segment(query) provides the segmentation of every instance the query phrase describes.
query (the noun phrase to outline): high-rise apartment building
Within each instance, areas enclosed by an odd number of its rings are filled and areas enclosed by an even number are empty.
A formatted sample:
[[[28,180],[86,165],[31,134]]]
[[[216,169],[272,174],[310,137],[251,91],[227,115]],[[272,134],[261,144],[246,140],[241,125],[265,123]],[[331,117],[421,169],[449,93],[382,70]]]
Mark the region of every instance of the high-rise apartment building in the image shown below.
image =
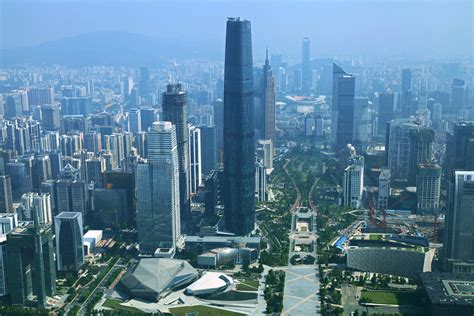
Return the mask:
[[[201,129],[195,126],[191,125],[189,127],[189,137],[190,169],[190,190],[191,194],[197,194],[199,188],[202,184],[202,170],[201,139]]]

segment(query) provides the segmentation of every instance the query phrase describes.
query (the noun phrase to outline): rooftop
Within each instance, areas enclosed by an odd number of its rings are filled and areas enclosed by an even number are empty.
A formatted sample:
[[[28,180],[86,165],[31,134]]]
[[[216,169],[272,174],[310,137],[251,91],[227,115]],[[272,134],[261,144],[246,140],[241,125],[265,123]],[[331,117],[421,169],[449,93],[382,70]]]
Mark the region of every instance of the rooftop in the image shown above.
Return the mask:
[[[424,288],[432,304],[453,305],[459,305],[474,306],[474,275],[469,275],[465,274],[461,275],[445,273],[428,272],[419,274]]]

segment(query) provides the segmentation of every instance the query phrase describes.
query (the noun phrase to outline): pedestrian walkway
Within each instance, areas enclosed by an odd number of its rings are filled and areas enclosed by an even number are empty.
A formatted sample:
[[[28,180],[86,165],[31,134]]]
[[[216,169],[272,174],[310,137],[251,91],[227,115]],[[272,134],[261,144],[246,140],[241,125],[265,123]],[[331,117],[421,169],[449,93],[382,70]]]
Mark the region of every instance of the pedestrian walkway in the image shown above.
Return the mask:
[[[280,269],[286,272],[285,286],[283,304],[284,307],[282,315],[320,315],[320,304],[318,300],[319,284],[318,270],[316,265],[300,265],[296,266],[291,266]]]

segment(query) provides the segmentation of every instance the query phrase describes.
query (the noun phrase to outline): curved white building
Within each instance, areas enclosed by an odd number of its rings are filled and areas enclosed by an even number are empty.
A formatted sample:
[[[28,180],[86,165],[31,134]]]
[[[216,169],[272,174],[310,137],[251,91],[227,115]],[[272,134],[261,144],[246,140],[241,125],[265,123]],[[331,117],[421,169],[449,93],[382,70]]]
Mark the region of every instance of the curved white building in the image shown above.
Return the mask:
[[[234,284],[234,280],[230,277],[225,274],[218,272],[206,272],[200,279],[190,285],[185,289],[185,293],[189,295],[201,295],[212,294],[224,291]]]

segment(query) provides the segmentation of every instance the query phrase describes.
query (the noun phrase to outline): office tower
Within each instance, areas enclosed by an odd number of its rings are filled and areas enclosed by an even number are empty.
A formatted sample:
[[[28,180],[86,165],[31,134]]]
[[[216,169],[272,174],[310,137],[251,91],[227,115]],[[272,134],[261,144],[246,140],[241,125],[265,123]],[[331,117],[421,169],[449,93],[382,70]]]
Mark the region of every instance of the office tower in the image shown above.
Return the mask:
[[[253,71],[251,31],[251,25],[249,21],[238,18],[229,18],[227,22],[225,57],[224,84],[224,191],[225,225],[228,230],[238,235],[247,235],[254,229],[255,193],[255,141],[253,121],[254,110]]]
[[[450,110],[450,114],[462,114],[467,104],[468,91],[464,80],[458,79],[454,79],[451,86],[451,95]]]
[[[134,86],[133,78],[129,76],[125,76],[121,85],[122,89],[121,93],[123,97],[123,101],[126,103],[130,100],[130,96],[133,88]]]
[[[263,68],[262,90],[261,95],[261,106],[263,110],[263,129],[262,138],[267,140],[271,140],[274,145],[276,140],[275,123],[275,84],[274,79],[268,58],[268,51],[267,49],[265,64]]]
[[[258,201],[262,202],[267,200],[267,179],[266,168],[261,162],[257,161],[256,160],[255,167],[255,197]]]
[[[320,115],[315,115],[314,117],[315,121],[314,125],[314,135],[315,135],[317,139],[321,139],[324,135],[324,120],[322,116]]]
[[[126,190],[120,189],[114,189],[110,188],[104,189],[97,188],[97,189],[92,190],[91,205],[92,211],[94,215],[94,220],[98,226],[103,229],[115,229],[118,227],[124,227],[129,215],[127,196]]]
[[[474,274],[474,235],[473,230],[474,214],[473,210],[474,200],[474,171],[454,171],[454,185],[450,192],[451,195],[447,212],[446,217],[444,246],[445,250],[445,269],[452,273],[463,273]]]
[[[444,169],[444,175],[446,179],[451,179],[454,173],[454,170],[474,170],[474,122],[459,122],[454,125],[452,132],[447,132],[446,153]]]
[[[124,134],[120,133],[112,133],[114,134],[104,136],[104,148],[107,152],[112,154],[112,169],[116,169],[121,167],[122,162],[125,157]]]
[[[412,81],[412,73],[411,69],[406,68],[402,70],[401,88],[400,97],[400,113],[402,116],[402,118],[407,118],[411,115],[415,114],[415,109],[413,108]]]
[[[0,296],[4,296],[8,294],[9,293],[8,270],[8,262],[6,240],[6,234],[2,234],[1,236],[0,234]]]
[[[275,80],[275,85],[277,90],[280,91],[280,84],[279,80],[280,76],[280,68],[282,65],[282,55],[280,54],[272,54],[271,57],[271,62],[270,62],[273,72]]]
[[[371,127],[372,127],[371,116],[369,105],[369,101],[367,97],[355,97],[354,102],[353,130],[353,139],[352,143],[358,151],[364,151],[368,145],[370,141]]]
[[[201,129],[190,124],[189,129],[189,143],[190,165],[190,194],[197,194],[199,186],[203,185],[202,184],[202,174],[201,143]]]
[[[257,153],[259,159],[262,163],[265,168],[269,169],[273,169],[273,157],[274,153],[273,144],[270,140],[259,140],[258,143]]]
[[[302,93],[305,94],[309,94],[310,92],[311,85],[312,81],[312,74],[310,62],[310,41],[308,37],[304,37],[306,38],[303,38],[302,47],[302,59],[301,74],[302,82],[301,80]]]
[[[354,208],[359,208],[362,206],[362,202],[364,183],[364,158],[361,156],[356,156],[351,159],[350,164],[343,172],[343,205]]]
[[[391,184],[390,186],[391,178],[390,169],[386,168],[382,168],[381,172],[379,176],[378,198],[378,206],[379,210],[386,210],[388,207],[388,203],[391,192]]]
[[[408,68],[404,68],[403,70],[402,68],[401,87],[401,91],[408,91],[412,90],[412,70]]]
[[[34,88],[30,88],[27,93],[28,97],[28,102],[30,106],[40,106],[53,104],[54,98],[54,91],[52,87],[36,87]]]
[[[90,131],[84,135],[84,147],[88,152],[99,153],[102,149],[102,135],[98,132],[94,131]]]
[[[148,130],[156,120],[155,110],[152,108],[141,108],[140,111],[141,131],[148,131]]]
[[[216,168],[217,161],[216,136],[216,127],[212,126],[200,125],[201,135],[201,147],[202,169],[202,174],[207,175],[214,169]]]
[[[19,202],[23,194],[29,192],[31,188],[31,180],[29,172],[29,167],[26,163],[21,161],[15,160],[16,161],[11,161],[6,164],[6,173],[11,177],[11,182],[13,202]]]
[[[41,106],[41,124],[44,130],[49,131],[55,131],[59,129],[60,127],[60,111],[59,106],[55,105],[48,104],[46,105]]]
[[[106,163],[104,158],[102,157],[95,157],[88,159],[85,161],[86,169],[86,176],[87,184],[94,183],[94,187],[97,188],[103,188],[103,173],[105,172],[106,168]]]
[[[128,113],[128,131],[132,133],[136,133],[141,131],[141,111],[135,108],[134,109],[130,109]]]
[[[47,193],[41,193],[27,192],[22,197],[20,206],[17,208],[17,212],[22,220],[32,220],[32,215],[34,211],[36,215],[37,214],[40,224],[52,224],[52,205],[51,196]]]
[[[61,172],[56,183],[57,202],[58,212],[81,212],[85,219],[87,215],[87,205],[88,199],[85,181],[80,178],[79,171],[70,164],[67,164]]]
[[[11,179],[9,175],[1,175],[0,178],[0,213],[13,213],[13,199],[12,192]]]
[[[175,126],[168,122],[155,122],[148,134],[148,163],[138,163],[136,170],[137,223],[139,248],[142,254],[153,254],[159,248],[170,248],[174,249],[181,233],[180,214],[178,153]]]
[[[416,129],[411,130],[409,135],[410,139],[410,149],[409,176],[408,180],[410,185],[415,185],[416,181],[416,177],[418,169],[418,165],[421,163],[431,162],[433,159],[433,153],[434,131],[430,128],[421,126]]]
[[[77,212],[62,212],[54,217],[54,221],[56,238],[56,253],[57,267],[58,271],[78,273],[80,268],[84,263],[83,236],[83,223],[82,214]]]
[[[163,120],[171,122],[175,126],[178,152],[179,170],[179,187],[181,214],[181,220],[185,223],[190,215],[190,197],[189,152],[189,135],[188,122],[187,95],[182,84],[178,83],[174,84],[168,84],[166,92],[163,93],[162,102],[163,116]]]
[[[61,116],[68,115],[82,115],[86,116],[92,113],[92,98],[85,96],[78,97],[63,97],[61,100],[61,105],[60,112]]]
[[[422,163],[418,165],[418,173],[416,178],[417,196],[417,214],[437,214],[439,210],[440,206],[440,195],[441,173],[441,169],[439,165],[431,163]]]
[[[393,119],[394,119],[394,94],[390,92],[379,93],[379,99],[378,122],[378,134],[384,137],[387,129],[387,123]]]
[[[27,305],[31,302],[33,295],[36,295],[36,305],[43,308],[46,304],[46,296],[52,296],[56,294],[56,270],[54,260],[54,252],[51,227],[50,225],[40,225],[37,216],[33,214],[33,223],[29,222],[22,223],[7,235],[7,244],[8,254],[7,258],[9,291],[11,304],[16,305]]]
[[[293,84],[292,89],[296,92],[300,92],[302,87],[302,70],[300,69],[296,69],[294,70],[293,79]],[[283,79],[280,80],[283,81]]]
[[[412,143],[412,137],[410,137],[410,133],[412,130],[416,131],[419,129],[419,125],[414,123],[411,119],[397,119],[389,122],[387,126],[387,133],[385,149],[386,155],[386,165],[391,171],[392,179],[396,181],[408,181],[410,174],[410,166],[413,156],[411,155]]]
[[[52,178],[51,165],[51,161],[48,155],[38,155],[32,159],[32,165],[31,172],[32,186],[32,190],[39,193],[40,189],[41,183],[47,180]]]
[[[216,142],[217,156],[218,154],[217,160],[219,164],[223,163],[224,137],[224,104],[222,99],[218,99],[213,102],[214,116],[214,123],[216,130]]]
[[[224,180],[223,178],[224,174],[222,169],[217,170],[212,170],[206,178],[204,182],[204,189],[205,215],[209,217],[215,215],[216,207],[223,205],[223,184]]]
[[[353,137],[354,102],[355,84],[355,77],[347,73],[337,65],[333,63],[333,77],[332,100],[332,115],[331,119],[332,125],[332,133],[334,149],[337,154],[341,150],[345,149],[348,144],[352,143]]]
[[[117,190],[124,190],[126,195],[126,199],[127,203],[125,204],[127,212],[126,219],[128,227],[136,227],[136,214],[135,191],[135,176],[134,172],[119,170],[112,171],[108,170],[104,174],[104,186],[106,189]]]
[[[150,71],[148,67],[142,66],[140,68],[140,74],[138,91],[138,95],[145,100],[147,100],[149,96],[150,92]]]

